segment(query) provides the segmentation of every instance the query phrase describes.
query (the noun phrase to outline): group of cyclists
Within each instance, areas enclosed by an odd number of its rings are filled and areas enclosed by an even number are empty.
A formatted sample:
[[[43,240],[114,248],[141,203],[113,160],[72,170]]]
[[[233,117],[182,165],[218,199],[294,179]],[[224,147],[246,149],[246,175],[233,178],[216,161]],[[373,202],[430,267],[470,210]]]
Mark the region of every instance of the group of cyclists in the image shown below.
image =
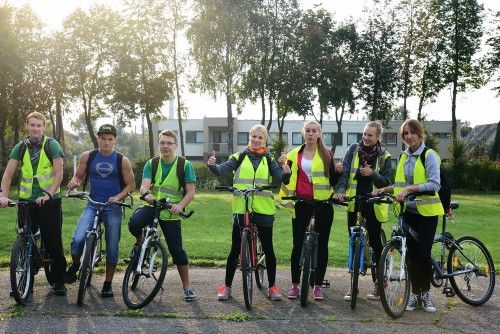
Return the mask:
[[[267,145],[268,133],[266,127],[257,124],[249,130],[249,145],[241,151],[231,155],[227,161],[217,165],[215,151],[208,157],[207,166],[216,177],[233,175],[233,186],[241,191],[251,187],[281,184],[279,196],[295,196],[309,200],[283,206],[293,209],[292,219],[291,286],[286,295],[288,299],[296,299],[300,294],[300,260],[304,235],[314,211],[318,241],[317,267],[311,293],[316,301],[325,298],[322,287],[328,261],[328,241],[334,217],[334,209],[329,199],[333,197],[342,202],[355,195],[393,193],[400,202],[411,192],[433,191],[437,194],[440,186],[440,158],[434,150],[425,148],[425,166],[421,159],[425,137],[422,123],[409,118],[401,125],[400,134],[407,147],[398,160],[394,184],[391,184],[392,170],[390,162],[391,156],[381,144],[382,126],[378,120],[365,125],[361,140],[349,147],[342,162],[335,163],[332,152],[323,142],[320,123],[306,120],[302,130],[304,143],[287,153],[283,152],[277,160],[271,157]],[[65,284],[76,282],[86,234],[93,222],[97,208],[89,202],[80,218],[71,242],[72,262],[67,271],[62,242],[62,216],[60,187],[63,179],[63,151],[57,141],[44,135],[46,120],[42,114],[33,111],[26,118],[27,139],[14,146],[2,177],[0,195],[0,208],[9,204],[9,190],[15,170],[21,164],[19,199],[36,202],[38,206],[29,206],[29,214],[34,228],[39,230],[49,256],[52,260],[53,293],[59,296],[67,294]],[[197,296],[189,281],[188,257],[183,247],[179,213],[194,199],[196,175],[191,163],[176,154],[178,143],[176,134],[170,130],[163,130],[158,137],[159,157],[150,160],[144,165],[140,192],[146,203],[135,211],[127,227],[136,240],[134,249],[142,243],[142,230],[152,221],[154,213],[153,201],[168,197],[173,204],[170,210],[161,213],[160,224],[182,283],[184,300],[189,301],[196,300]],[[134,175],[129,159],[115,150],[117,131],[113,125],[105,124],[99,127],[97,134],[98,149],[81,154],[75,173],[66,186],[69,190],[90,184],[89,197],[95,201],[108,203],[103,216],[106,246],[106,273],[100,297],[113,297],[112,282],[118,260],[118,248],[121,232],[122,212],[116,202],[121,201],[135,189]],[[408,269],[412,287],[412,294],[406,310],[414,310],[419,304],[429,313],[436,310],[430,295],[431,266],[429,256],[439,216],[445,213],[437,195],[427,201],[408,202],[404,214],[411,227],[420,235],[418,241],[408,242]],[[255,192],[249,206],[251,222],[256,225],[266,259],[269,298],[275,302],[284,299],[276,283],[276,258],[273,246],[273,224],[276,207],[273,193],[269,191]],[[217,299],[223,301],[232,297],[231,288],[239,257],[244,208],[244,199],[234,192],[232,208],[233,215],[231,248],[227,258],[225,280],[217,292]],[[366,220],[370,243],[377,262],[383,249],[380,237],[382,223],[388,220],[388,204],[353,203],[347,207],[348,227],[355,224],[357,211],[361,211]],[[379,299],[380,283],[374,279],[374,289],[366,298]],[[350,290],[343,299],[351,300]],[[317,203],[313,209],[311,202]]]

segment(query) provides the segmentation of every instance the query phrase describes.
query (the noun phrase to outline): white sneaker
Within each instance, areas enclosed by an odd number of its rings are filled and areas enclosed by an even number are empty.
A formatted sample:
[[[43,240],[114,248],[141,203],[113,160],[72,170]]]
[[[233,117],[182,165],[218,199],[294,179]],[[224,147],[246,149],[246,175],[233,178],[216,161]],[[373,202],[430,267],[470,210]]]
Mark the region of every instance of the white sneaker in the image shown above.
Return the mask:
[[[422,300],[422,305],[424,309],[428,312],[432,312],[431,313],[436,311],[436,307],[434,305],[432,301],[431,296],[429,291],[424,291],[421,298]]]

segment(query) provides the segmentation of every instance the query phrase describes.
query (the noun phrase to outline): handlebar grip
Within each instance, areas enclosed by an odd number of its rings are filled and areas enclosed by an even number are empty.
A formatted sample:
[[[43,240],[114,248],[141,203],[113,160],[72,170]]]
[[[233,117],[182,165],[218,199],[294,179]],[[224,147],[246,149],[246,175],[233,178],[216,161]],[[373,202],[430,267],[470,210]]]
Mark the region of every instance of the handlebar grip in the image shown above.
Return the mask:
[[[141,199],[139,200],[145,200],[145,197],[149,194],[151,193],[148,191],[147,191],[142,194],[141,195],[139,198]]]
[[[179,212],[179,216],[180,216],[185,219],[188,219],[194,212],[193,210],[188,213],[187,214],[183,212]]]

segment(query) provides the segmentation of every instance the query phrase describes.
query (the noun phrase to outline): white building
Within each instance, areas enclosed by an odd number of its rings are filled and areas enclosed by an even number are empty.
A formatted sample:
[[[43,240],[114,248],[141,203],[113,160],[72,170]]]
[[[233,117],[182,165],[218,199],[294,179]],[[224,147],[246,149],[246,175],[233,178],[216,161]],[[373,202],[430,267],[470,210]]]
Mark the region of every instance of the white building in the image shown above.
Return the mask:
[[[226,118],[206,118],[200,119],[190,119],[183,121],[182,125],[184,134],[184,140],[185,156],[191,160],[205,160],[214,149],[218,156],[228,156],[229,152],[228,145],[228,130]],[[359,141],[366,121],[343,121],[341,125],[341,136],[337,137],[338,128],[335,121],[324,121],[322,129],[324,142],[330,148],[335,142],[335,158],[343,157],[350,145]],[[442,159],[446,160],[449,156],[448,147],[451,143],[451,121],[430,121],[425,123],[430,132],[437,135],[439,142],[439,152]],[[402,143],[399,128],[402,121],[391,121],[382,136],[382,143],[396,160],[401,152]],[[248,145],[248,130],[256,124],[260,124],[260,120],[240,120],[234,117],[234,135],[233,142],[235,147],[234,152],[239,151]],[[283,137],[289,144],[289,149],[302,144],[301,130],[305,121],[299,120],[285,120],[283,132]],[[158,133],[166,129],[170,129],[179,134],[178,119],[163,119],[153,125],[153,133]],[[270,129],[270,141],[276,138],[278,130],[275,120]],[[180,144],[178,151],[180,155]]]

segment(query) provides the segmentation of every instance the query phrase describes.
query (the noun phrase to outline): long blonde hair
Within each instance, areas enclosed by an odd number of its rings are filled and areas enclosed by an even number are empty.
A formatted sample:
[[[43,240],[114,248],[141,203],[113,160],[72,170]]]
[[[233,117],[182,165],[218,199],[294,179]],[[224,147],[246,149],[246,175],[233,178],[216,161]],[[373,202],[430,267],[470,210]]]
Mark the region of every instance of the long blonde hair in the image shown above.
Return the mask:
[[[319,130],[320,134],[319,138],[317,140],[317,147],[319,151],[319,154],[324,164],[325,170],[324,169],[325,177],[329,177],[329,172],[331,167],[333,163],[333,158],[331,152],[326,146],[323,141],[321,125],[316,121],[312,120],[305,122],[302,131],[303,136],[305,132],[305,127],[310,124],[312,124],[316,125]]]

